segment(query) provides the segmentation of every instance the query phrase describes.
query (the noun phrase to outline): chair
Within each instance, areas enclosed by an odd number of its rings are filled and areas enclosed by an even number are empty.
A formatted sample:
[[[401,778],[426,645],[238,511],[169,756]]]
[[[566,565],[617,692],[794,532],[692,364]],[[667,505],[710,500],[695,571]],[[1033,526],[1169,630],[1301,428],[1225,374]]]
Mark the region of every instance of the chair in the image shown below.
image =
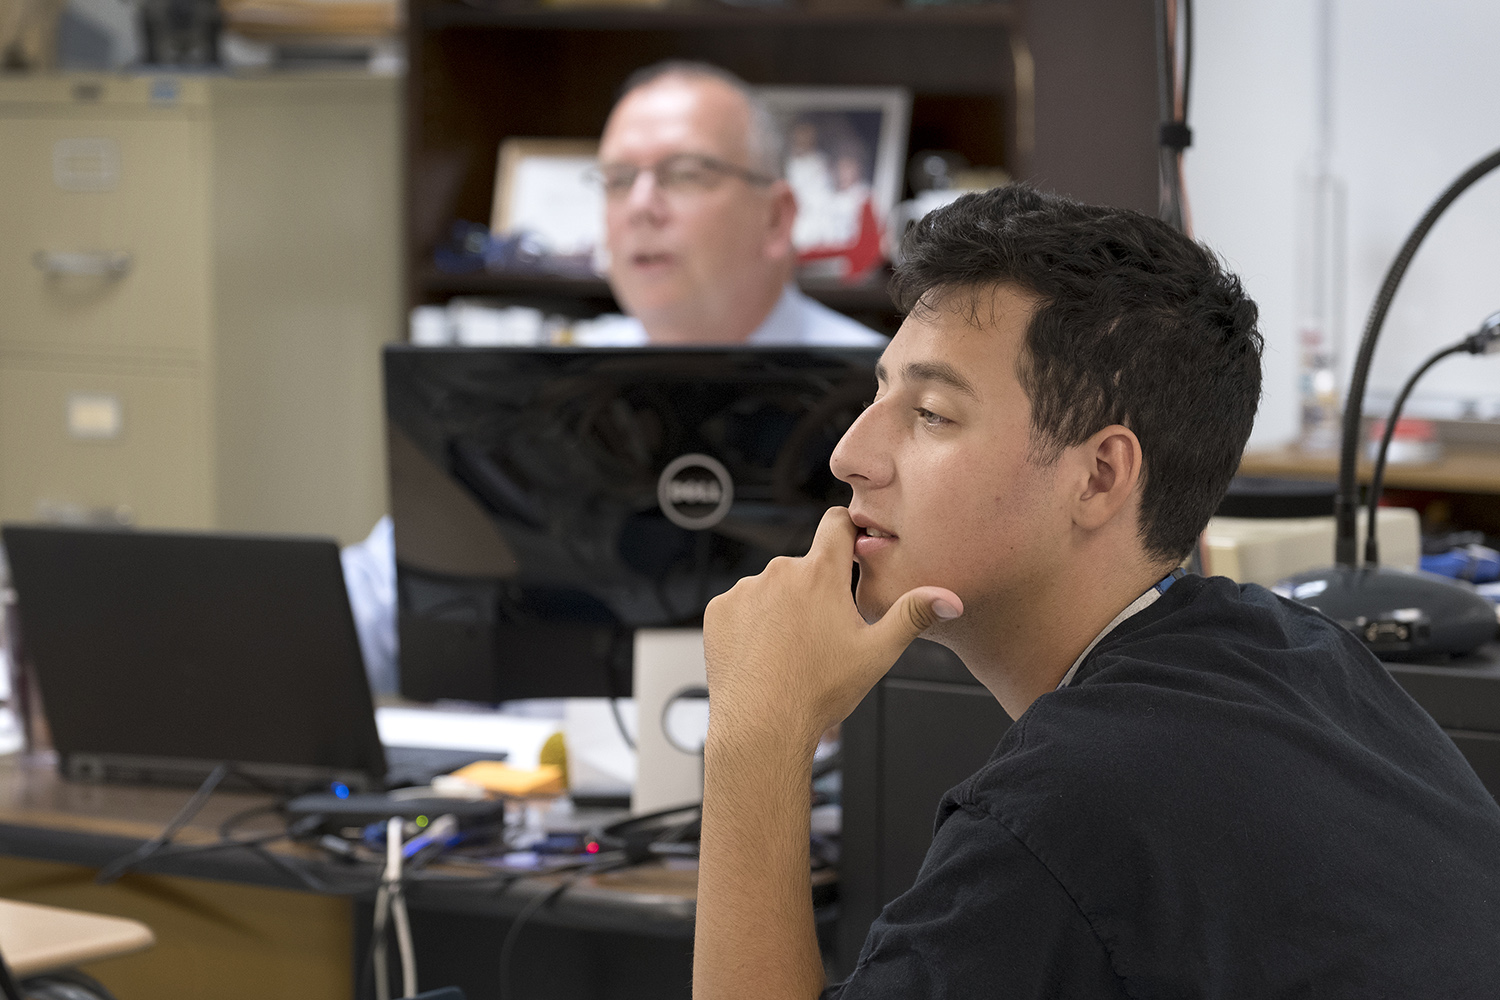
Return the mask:
[[[154,945],[154,936],[147,926],[135,920],[8,900],[0,900],[0,992],[6,1000],[113,1000],[106,988],[74,969],[75,965],[131,954]]]

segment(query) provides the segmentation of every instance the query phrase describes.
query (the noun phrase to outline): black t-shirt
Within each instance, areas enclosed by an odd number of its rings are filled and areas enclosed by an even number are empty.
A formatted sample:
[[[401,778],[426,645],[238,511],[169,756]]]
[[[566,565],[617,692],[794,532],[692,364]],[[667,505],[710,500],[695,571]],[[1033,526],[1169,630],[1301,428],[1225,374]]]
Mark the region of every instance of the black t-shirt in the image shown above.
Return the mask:
[[[1307,608],[1226,579],[1188,577],[1100,641],[1069,687],[1042,696],[1011,727],[984,768],[943,797],[932,846],[913,888],[889,904],[874,924],[852,977],[824,994],[831,999],[977,997],[1028,998],[1500,998],[1500,809],[1448,738],[1348,632]]]

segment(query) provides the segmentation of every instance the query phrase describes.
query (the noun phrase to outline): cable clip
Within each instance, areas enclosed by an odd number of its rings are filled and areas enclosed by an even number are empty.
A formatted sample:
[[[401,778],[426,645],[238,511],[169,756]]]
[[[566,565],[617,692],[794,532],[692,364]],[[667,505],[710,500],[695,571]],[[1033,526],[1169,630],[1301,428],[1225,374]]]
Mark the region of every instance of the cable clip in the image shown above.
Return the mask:
[[[1161,123],[1159,130],[1159,141],[1162,146],[1180,153],[1192,145],[1192,132],[1185,122],[1177,121]]]
[[[1478,330],[1465,339],[1463,346],[1468,352],[1474,355],[1500,353],[1500,312],[1496,312],[1487,317]]]

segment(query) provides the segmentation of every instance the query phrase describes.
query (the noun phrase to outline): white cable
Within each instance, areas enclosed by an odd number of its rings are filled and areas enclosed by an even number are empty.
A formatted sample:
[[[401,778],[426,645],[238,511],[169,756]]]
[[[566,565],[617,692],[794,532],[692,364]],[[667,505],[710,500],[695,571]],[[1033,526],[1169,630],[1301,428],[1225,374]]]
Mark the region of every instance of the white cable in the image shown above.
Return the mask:
[[[399,953],[402,961],[404,997],[413,997],[417,994],[415,958],[407,911],[403,895],[395,898],[393,913]]]
[[[417,978],[415,958],[402,882],[404,819],[392,816],[387,822],[386,855],[386,866],[381,889],[387,901],[397,937],[398,953],[401,961],[403,997],[413,997],[417,991]],[[377,1000],[390,1000],[388,995],[378,995]],[[379,898],[377,898],[377,919],[381,916],[379,910]],[[377,967],[378,973],[384,967]]]
[[[383,880],[376,894],[372,932],[372,957],[375,975],[375,992],[376,1000],[391,1000],[389,983],[386,936],[386,925],[390,902],[389,893]]]

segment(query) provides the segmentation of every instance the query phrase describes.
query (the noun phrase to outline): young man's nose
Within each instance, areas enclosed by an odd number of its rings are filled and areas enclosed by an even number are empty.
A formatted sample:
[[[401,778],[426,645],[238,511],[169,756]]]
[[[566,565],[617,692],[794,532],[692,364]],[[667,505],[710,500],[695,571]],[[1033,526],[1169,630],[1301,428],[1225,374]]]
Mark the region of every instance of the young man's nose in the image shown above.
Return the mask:
[[[835,448],[830,460],[830,469],[838,479],[855,486],[878,487],[889,483],[894,472],[890,451],[892,433],[885,408],[878,402],[868,406],[848,429]]]

